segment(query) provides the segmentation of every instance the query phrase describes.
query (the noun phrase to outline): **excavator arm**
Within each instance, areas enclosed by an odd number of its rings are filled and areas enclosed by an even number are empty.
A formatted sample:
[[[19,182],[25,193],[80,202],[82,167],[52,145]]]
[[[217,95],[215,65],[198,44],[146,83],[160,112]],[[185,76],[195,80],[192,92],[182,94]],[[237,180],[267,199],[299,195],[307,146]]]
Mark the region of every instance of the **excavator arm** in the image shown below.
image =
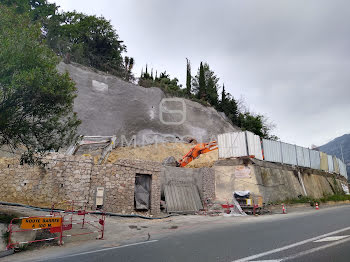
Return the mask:
[[[218,146],[216,141],[211,141],[213,142],[205,143],[201,143],[196,145],[185,155],[184,155],[182,159],[181,159],[177,162],[177,166],[182,167],[184,167],[192,161],[197,158],[202,154],[204,154],[218,149]]]

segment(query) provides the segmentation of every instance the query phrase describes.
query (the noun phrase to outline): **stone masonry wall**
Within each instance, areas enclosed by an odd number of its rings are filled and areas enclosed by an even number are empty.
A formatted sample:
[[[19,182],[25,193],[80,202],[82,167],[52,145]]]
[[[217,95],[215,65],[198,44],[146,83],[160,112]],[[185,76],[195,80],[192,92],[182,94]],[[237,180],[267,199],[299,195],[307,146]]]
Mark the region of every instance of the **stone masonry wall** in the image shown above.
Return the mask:
[[[134,194],[135,176],[137,173],[144,174],[148,174],[152,176],[151,200],[151,214],[158,214],[160,211],[160,184],[159,180],[160,164],[147,161],[143,161],[121,160],[115,164],[99,165],[94,165],[91,157],[83,156],[66,156],[58,154],[50,154],[42,161],[48,164],[44,167],[20,165],[18,159],[1,159],[0,164],[0,201],[19,203],[44,207],[51,207],[52,203],[58,203],[66,200],[85,201],[89,201],[89,207],[95,209],[95,195],[96,187],[105,187],[105,202],[103,207],[105,211],[114,212],[130,213],[134,211]],[[55,206],[63,208],[64,206],[57,205]]]
[[[160,163],[147,161],[133,160],[119,160],[117,163],[113,164],[100,165],[94,166],[91,179],[90,203],[94,203],[96,195],[96,187],[105,187],[104,198],[104,209],[112,212],[123,213],[132,213],[134,210],[134,196],[135,178],[136,174],[146,174],[151,175],[152,182],[151,187],[151,214],[155,215],[160,212],[160,180],[159,175],[161,167]]]
[[[18,159],[12,159],[5,162],[3,160],[0,165],[0,178],[1,184],[0,197],[0,201],[13,202],[39,206],[50,207],[52,203],[57,203],[68,199],[81,200],[87,199],[89,192],[90,176],[93,162],[91,158],[82,156],[72,156],[68,157],[63,155],[56,154],[45,157],[42,161],[46,164],[45,168],[36,166],[20,165]]]

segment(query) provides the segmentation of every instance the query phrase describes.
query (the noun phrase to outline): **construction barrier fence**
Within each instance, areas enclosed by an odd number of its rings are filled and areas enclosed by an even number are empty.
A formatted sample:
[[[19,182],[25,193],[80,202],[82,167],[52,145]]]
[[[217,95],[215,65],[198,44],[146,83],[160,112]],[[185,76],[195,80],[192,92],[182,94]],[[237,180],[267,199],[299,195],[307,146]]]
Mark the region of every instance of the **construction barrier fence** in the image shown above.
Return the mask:
[[[339,174],[347,178],[346,164],[335,156],[327,155],[326,153],[299,146],[277,141],[266,139],[260,139],[260,137],[248,131],[238,132],[220,134],[218,138],[219,158],[228,158],[246,156],[253,156],[258,159],[273,162],[286,164],[303,167],[307,167],[333,173]]]
[[[96,234],[98,239],[103,239],[104,237],[105,222],[106,214],[102,211],[97,212],[95,211],[87,211],[87,202],[83,201],[66,201],[58,203],[61,207],[64,203],[68,205],[67,209],[63,211],[58,211],[54,208],[58,205],[53,203],[50,215],[45,216],[25,217],[13,218],[8,227],[8,234],[9,232],[7,250],[12,249],[21,245],[38,242],[58,240],[59,246],[63,243],[62,239],[91,234]],[[36,236],[35,240],[23,241],[21,242],[17,241],[13,241],[15,234],[28,234],[32,231],[42,232],[42,234],[35,234]],[[68,231],[74,231],[72,233]]]

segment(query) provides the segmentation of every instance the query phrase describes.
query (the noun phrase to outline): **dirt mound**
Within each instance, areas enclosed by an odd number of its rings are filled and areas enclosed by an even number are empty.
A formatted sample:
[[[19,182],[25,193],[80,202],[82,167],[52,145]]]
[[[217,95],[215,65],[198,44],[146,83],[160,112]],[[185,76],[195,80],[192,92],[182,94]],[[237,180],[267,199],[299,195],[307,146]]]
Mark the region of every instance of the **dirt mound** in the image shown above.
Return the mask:
[[[193,144],[179,143],[159,143],[161,144],[156,144],[139,147],[120,147],[113,150],[110,155],[107,162],[109,163],[113,163],[120,159],[133,159],[154,161],[161,162],[165,159],[170,156],[174,156],[178,160],[182,158],[194,145]],[[202,155],[197,159],[191,162],[187,167],[194,168],[204,167],[208,167],[213,166],[214,162],[218,160],[218,151],[216,150]]]

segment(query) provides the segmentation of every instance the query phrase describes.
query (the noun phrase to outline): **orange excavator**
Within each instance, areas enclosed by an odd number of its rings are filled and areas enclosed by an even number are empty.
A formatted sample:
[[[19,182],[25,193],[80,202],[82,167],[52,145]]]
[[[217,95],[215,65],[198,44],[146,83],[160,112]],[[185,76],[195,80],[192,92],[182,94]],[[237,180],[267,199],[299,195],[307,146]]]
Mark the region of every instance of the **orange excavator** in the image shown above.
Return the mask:
[[[196,159],[202,154],[204,154],[218,149],[218,146],[216,141],[211,141],[213,142],[205,143],[201,143],[194,146],[187,154],[183,156],[183,158],[179,160],[176,164],[176,166],[180,167],[184,167],[188,164],[195,159]]]

